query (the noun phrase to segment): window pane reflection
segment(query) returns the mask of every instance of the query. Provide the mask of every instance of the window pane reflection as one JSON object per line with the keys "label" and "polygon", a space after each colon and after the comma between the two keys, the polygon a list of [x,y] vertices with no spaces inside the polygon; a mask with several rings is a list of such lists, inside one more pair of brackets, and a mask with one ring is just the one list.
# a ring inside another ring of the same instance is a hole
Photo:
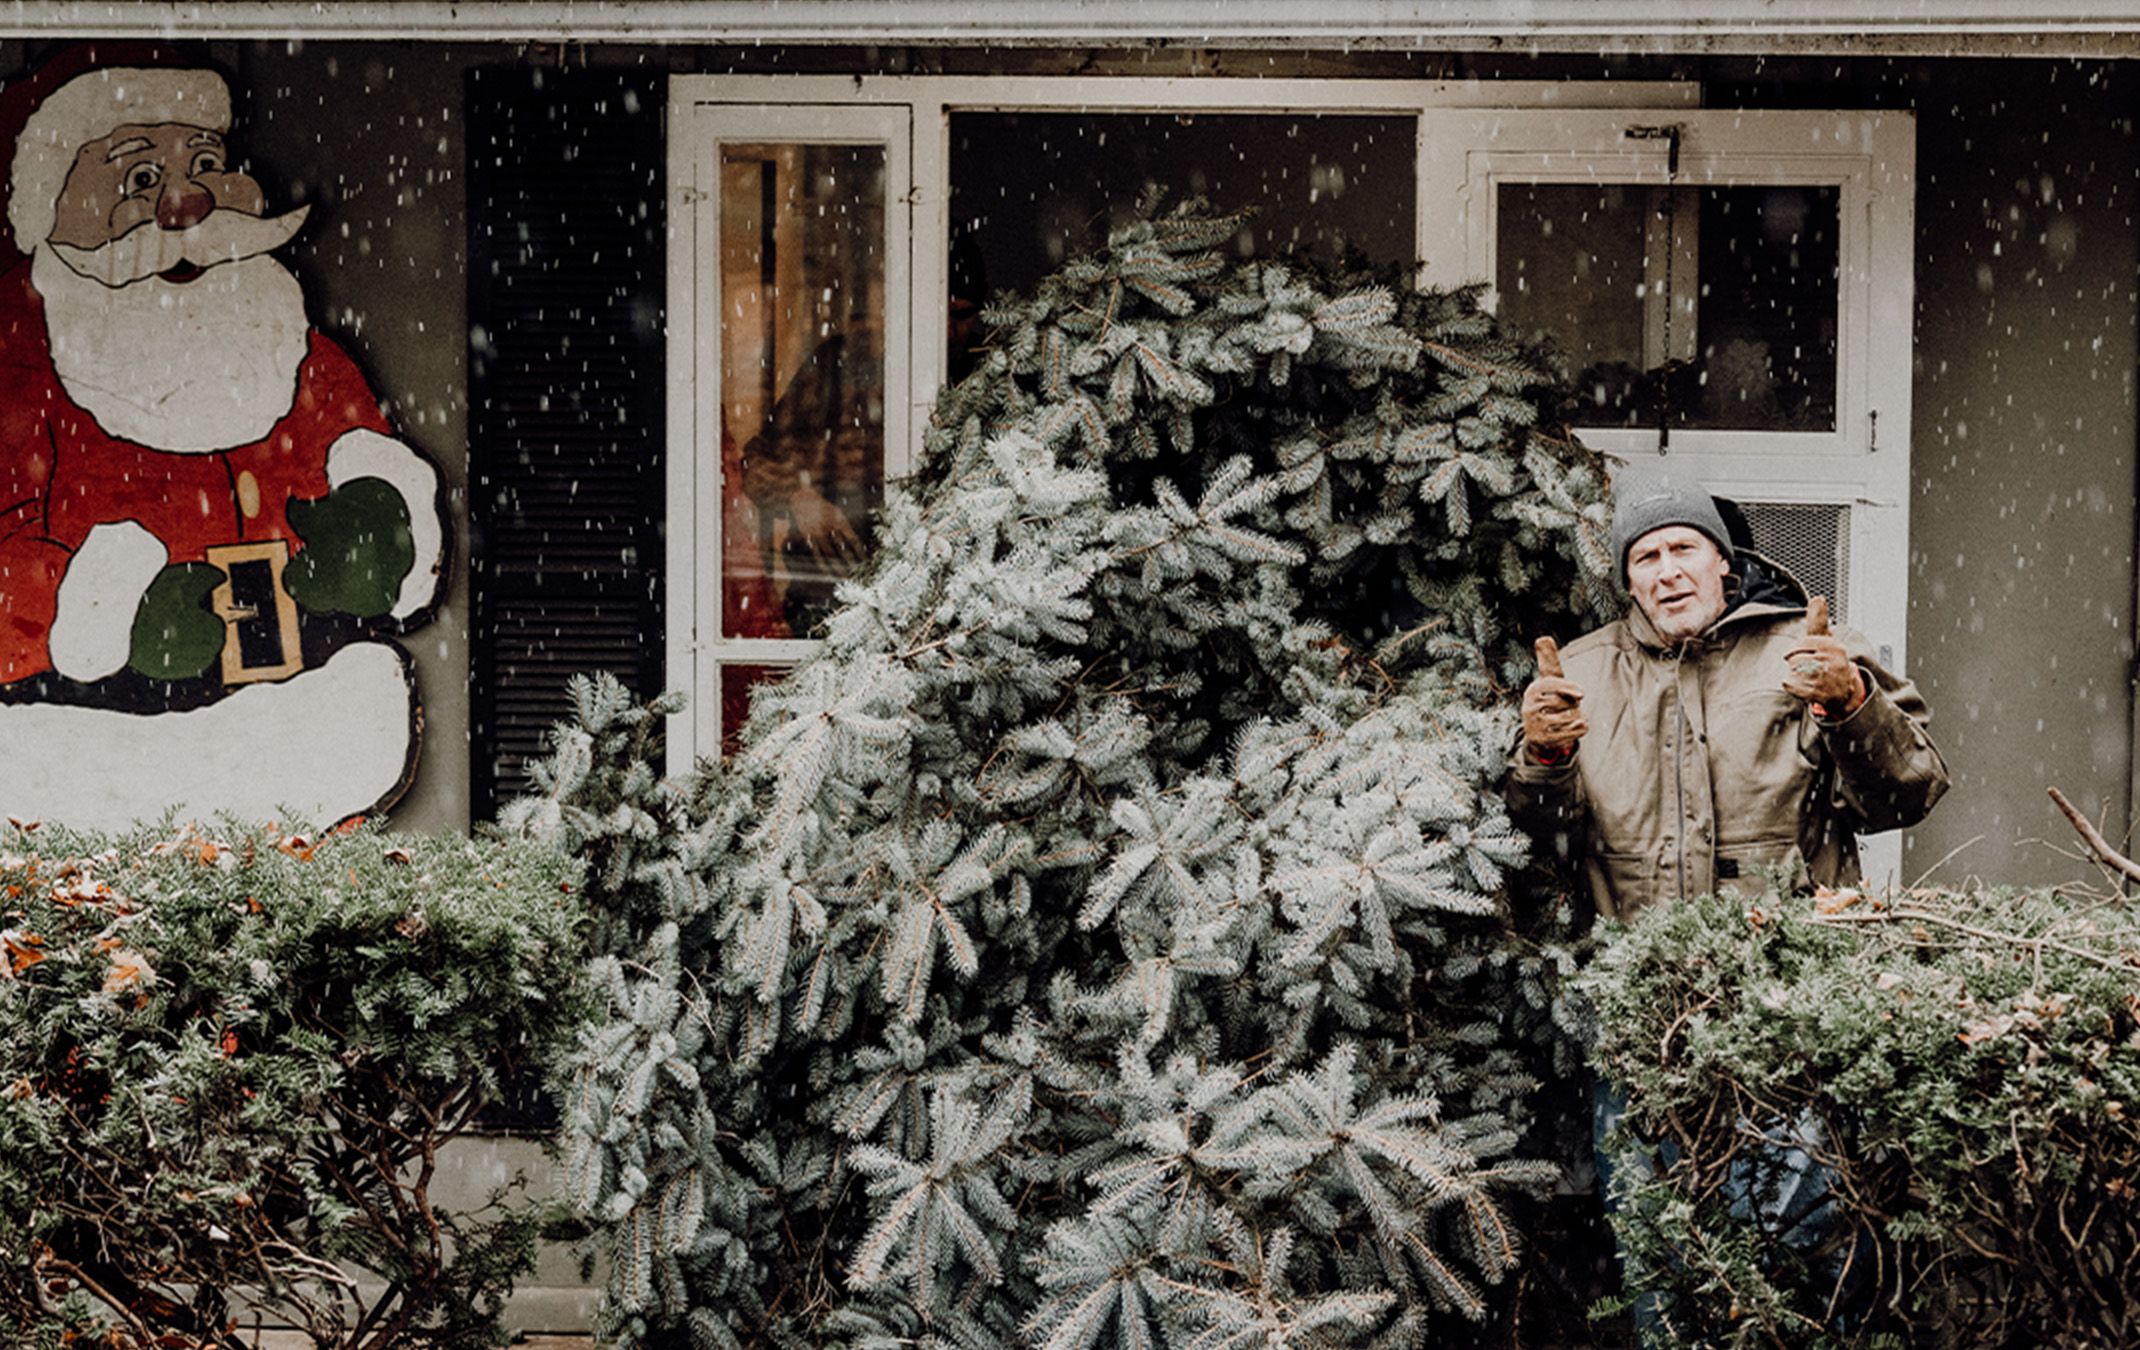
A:
{"label": "window pane reflection", "polygon": [[1505,317],[1551,334],[1567,357],[1577,393],[1569,417],[1579,425],[1764,430],[1834,430],[1840,285],[1839,191],[1825,186],[1686,187],[1519,183],[1500,186],[1496,285]]}
{"label": "window pane reflection", "polygon": [[886,150],[880,145],[727,144],[720,151],[722,419],[722,636],[754,638],[804,637],[829,612],[835,587],[864,557],[871,513],[881,498],[884,454],[885,218]]}
{"label": "window pane reflection", "polygon": [[1417,118],[1409,116],[1325,113],[1272,114],[1189,112],[960,111],[950,117],[950,164],[954,230],[974,240],[992,288],[1026,291],[1074,254],[1101,248],[1111,227],[1129,216],[1147,189],[1166,188],[1168,207],[1186,197],[1205,196],[1224,209],[1253,204],[1258,211],[1233,244],[1237,254],[1270,257],[1307,254],[1329,262],[1403,263],[1414,257]]}
{"label": "window pane reflection", "polygon": [[726,758],[738,752],[749,714],[751,693],[758,685],[778,681],[789,673],[791,666],[743,663],[722,663],[720,667],[721,756]]}

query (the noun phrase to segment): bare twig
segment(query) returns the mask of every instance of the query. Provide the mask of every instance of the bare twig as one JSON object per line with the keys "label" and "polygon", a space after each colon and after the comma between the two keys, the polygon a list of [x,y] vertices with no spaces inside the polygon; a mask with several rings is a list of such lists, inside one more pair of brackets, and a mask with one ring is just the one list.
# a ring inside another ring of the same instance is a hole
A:
{"label": "bare twig", "polygon": [[[127,1300],[107,1289],[78,1264],[62,1258],[47,1248],[34,1260],[34,1267],[56,1271],[72,1280],[106,1307],[132,1331],[141,1345],[150,1344],[153,1333],[135,1312]],[[42,1278],[40,1271],[33,1268],[33,1278]]]}
{"label": "bare twig", "polygon": [[1922,888],[1936,871],[1955,859],[1960,854],[1983,840],[1984,836],[1980,834],[1969,839],[1951,849],[1939,859],[1923,870],[1912,884],[1911,889]]}
{"label": "bare twig", "polygon": [[2140,881],[2140,865],[2113,848],[2092,823],[2055,786],[2047,789],[2048,795],[2077,831],[2091,854],[2103,865],[2131,881]]}
{"label": "bare twig", "polygon": [[1982,940],[2021,947],[2049,948],[2122,974],[2134,974],[2135,966],[2124,957],[2112,958],[2046,937],[2035,937],[1974,926],[1924,909],[1900,908],[1891,910],[1807,915],[1808,922],[1825,925],[1883,924],[1910,921],[1935,925],[1964,933]]}

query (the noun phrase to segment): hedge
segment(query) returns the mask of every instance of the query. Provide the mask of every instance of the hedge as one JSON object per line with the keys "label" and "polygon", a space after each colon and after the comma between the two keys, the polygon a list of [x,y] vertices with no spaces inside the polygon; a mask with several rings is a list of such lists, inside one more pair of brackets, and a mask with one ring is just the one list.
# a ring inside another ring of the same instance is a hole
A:
{"label": "hedge", "polygon": [[580,909],[573,864],[536,848],[358,832],[318,839],[226,821],[215,829],[167,828],[107,838],[12,826],[0,832],[0,1315],[25,1345],[237,1346],[241,1322],[296,1325],[323,1347],[460,1347],[498,1343],[497,1314],[514,1277],[530,1268],[543,1207],[502,1193],[478,1211],[449,1212],[432,1192],[441,1146],[464,1130],[518,1062],[530,1066],[568,1039],[579,1019]]}
{"label": "hedge", "polygon": [[[2140,920],[2125,901],[2063,890],[1977,890],[1718,898],[1657,908],[1615,939],[1581,980],[1600,1016],[1596,1064],[1631,1100],[1617,1154],[1624,1170],[1651,1162],[1655,1177],[1634,1187],[1616,1221],[1639,1281],[1658,1291],[1675,1338],[1723,1345],[1840,1343],[1886,1336],[1917,1344],[2131,1345],[2140,1341]],[[1832,1172],[1826,1219],[1786,1242],[1777,1214],[1784,1140],[1799,1142]]]}

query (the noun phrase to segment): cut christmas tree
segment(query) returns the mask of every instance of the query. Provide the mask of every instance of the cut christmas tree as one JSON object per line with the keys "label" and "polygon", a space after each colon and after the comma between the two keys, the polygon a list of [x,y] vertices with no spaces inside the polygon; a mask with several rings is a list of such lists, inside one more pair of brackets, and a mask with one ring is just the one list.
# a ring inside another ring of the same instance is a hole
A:
{"label": "cut christmas tree", "polygon": [[872,570],[844,588],[817,655],[756,698],[738,756],[673,786],[652,769],[658,718],[611,683],[581,687],[581,719],[505,822],[588,854],[610,1020],[587,1034],[564,1098],[570,1188],[609,1259],[605,1327],[626,1344],[1279,1346],[1420,1344],[1443,1318],[1479,1317],[1520,1256],[1509,1199],[1552,1182],[1552,1165],[1520,1154],[1564,955],[1509,926],[1507,882],[1527,853],[1496,792],[1535,635],[1594,624],[1609,586],[1601,464],[1545,418],[1556,397],[1542,356],[1498,331],[1471,293],[1417,294],[1391,279],[1230,255],[1242,219],[1195,204],[1142,212],[1106,250],[993,307],[987,360],[940,400],[919,475],[885,507]]}

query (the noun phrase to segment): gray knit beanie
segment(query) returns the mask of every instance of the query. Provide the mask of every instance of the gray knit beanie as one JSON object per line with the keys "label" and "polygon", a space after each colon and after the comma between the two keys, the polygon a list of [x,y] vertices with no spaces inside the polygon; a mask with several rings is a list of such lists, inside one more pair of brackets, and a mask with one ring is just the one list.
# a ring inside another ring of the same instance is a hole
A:
{"label": "gray knit beanie", "polygon": [[1710,495],[1699,487],[1633,469],[1619,474],[1614,483],[1613,544],[1620,582],[1627,584],[1627,556],[1632,545],[1648,533],[1667,526],[1682,525],[1699,530],[1715,543],[1727,562],[1735,557],[1729,533]]}

